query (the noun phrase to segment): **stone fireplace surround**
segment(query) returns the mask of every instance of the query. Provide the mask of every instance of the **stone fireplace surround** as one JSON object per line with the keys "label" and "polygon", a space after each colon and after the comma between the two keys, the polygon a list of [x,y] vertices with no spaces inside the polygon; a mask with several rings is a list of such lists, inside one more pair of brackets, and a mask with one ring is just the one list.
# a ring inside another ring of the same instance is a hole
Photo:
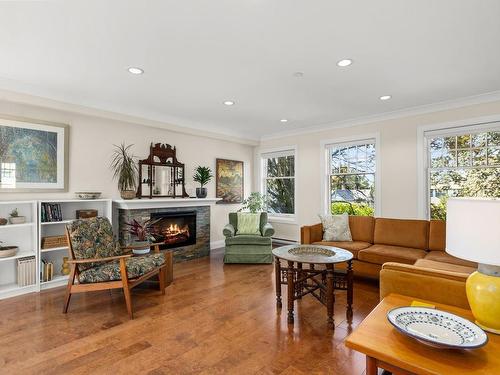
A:
{"label": "stone fireplace surround", "polygon": [[210,255],[210,206],[220,199],[207,198],[203,199],[185,198],[160,198],[156,199],[147,199],[117,200],[113,202],[115,212],[113,216],[117,220],[118,230],[118,238],[121,244],[125,245],[129,245],[133,242],[133,238],[124,228],[124,224],[135,219],[139,222],[143,222],[149,219],[152,213],[170,213],[192,211],[196,211],[196,244],[172,248],[174,256],[174,262],[181,262]]}

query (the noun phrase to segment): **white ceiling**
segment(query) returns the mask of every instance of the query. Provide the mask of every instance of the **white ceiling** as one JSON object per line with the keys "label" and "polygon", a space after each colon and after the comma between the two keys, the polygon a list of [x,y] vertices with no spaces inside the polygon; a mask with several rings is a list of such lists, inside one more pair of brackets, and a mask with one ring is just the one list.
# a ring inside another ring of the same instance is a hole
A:
{"label": "white ceiling", "polygon": [[[136,0],[87,0],[83,1],[0,1],[0,88],[27,93],[67,102],[196,128],[255,139],[268,134],[317,126],[500,90],[500,1],[496,0],[382,0],[378,1],[328,0]],[[338,68],[335,63],[342,58],[353,58],[354,64],[347,68]],[[126,71],[130,65],[145,69],[145,74],[135,77]],[[221,103],[228,98],[237,104],[229,108]],[[392,94],[393,100],[380,101],[378,96]],[[292,76],[297,71],[305,72],[302,78]],[[280,118],[289,118],[288,124],[281,123]]]}

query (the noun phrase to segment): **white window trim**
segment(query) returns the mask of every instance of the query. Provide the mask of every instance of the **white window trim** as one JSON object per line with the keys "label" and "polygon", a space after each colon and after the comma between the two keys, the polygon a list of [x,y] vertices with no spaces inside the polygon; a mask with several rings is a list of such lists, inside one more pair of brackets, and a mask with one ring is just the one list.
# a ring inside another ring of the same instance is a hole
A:
{"label": "white window trim", "polygon": [[298,197],[297,193],[298,181],[297,165],[298,155],[298,149],[297,145],[292,145],[290,146],[286,146],[276,147],[272,148],[260,149],[258,155],[258,164],[259,168],[258,183],[258,188],[261,194],[264,194],[264,173],[262,159],[266,154],[270,154],[284,152],[288,151],[293,152],[294,156],[294,208],[295,214],[274,214],[268,213],[268,220],[272,222],[290,224],[297,224],[298,210]]}
{"label": "white window trim", "polygon": [[374,216],[379,217],[382,215],[382,211],[381,206],[382,202],[381,197],[381,153],[380,132],[370,133],[325,140],[320,141],[320,157],[321,185],[320,191],[321,201],[321,212],[324,214],[330,214],[328,191],[328,159],[327,150],[332,144],[356,143],[375,139],[375,150],[376,158],[375,163],[376,167],[375,176],[375,207]]}
{"label": "white window trim", "polygon": [[500,123],[500,115],[482,117],[442,123],[421,125],[417,127],[417,200],[418,218],[426,220],[430,219],[428,190],[427,155],[427,151],[426,134],[433,132],[441,135],[447,133],[451,134],[459,132],[462,130],[479,131],[483,129],[489,129],[496,123]]}

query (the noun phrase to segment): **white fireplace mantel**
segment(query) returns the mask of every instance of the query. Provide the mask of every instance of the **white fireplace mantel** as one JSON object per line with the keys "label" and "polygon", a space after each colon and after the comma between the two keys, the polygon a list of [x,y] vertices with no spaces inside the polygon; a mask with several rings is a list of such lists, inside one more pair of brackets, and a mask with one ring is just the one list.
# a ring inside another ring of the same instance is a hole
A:
{"label": "white fireplace mantel", "polygon": [[209,206],[214,204],[218,201],[222,200],[222,198],[160,198],[146,199],[135,199],[125,200],[123,199],[113,200],[113,204],[116,209],[124,209],[129,210],[138,209],[161,208],[178,207]]}

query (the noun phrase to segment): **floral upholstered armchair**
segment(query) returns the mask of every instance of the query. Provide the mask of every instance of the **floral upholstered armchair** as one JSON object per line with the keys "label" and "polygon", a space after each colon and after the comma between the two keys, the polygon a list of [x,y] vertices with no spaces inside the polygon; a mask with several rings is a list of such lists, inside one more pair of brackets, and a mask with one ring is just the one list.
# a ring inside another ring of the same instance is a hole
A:
{"label": "floral upholstered armchair", "polygon": [[114,240],[111,224],[107,218],[95,217],[95,218],[75,220],[66,227],[66,235],[68,240],[71,271],[70,273],[63,312],[66,313],[69,305],[71,294],[89,291],[120,288],[124,290],[126,304],[130,318],[133,318],[130,289],[142,282],[157,275],[161,290],[164,295],[165,283],[165,255],[159,252],[160,248],[156,247],[156,253],[148,255],[137,257],[125,252]]}

